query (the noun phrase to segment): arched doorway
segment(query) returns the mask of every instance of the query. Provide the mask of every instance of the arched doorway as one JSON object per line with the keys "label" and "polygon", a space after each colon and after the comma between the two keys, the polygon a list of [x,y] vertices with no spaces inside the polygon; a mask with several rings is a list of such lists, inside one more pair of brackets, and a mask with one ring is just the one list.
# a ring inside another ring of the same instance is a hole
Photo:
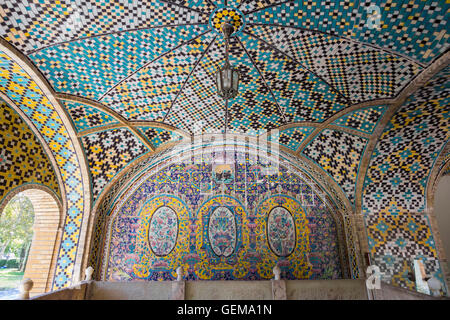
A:
{"label": "arched doorway", "polygon": [[26,197],[20,193],[10,200],[3,210],[0,217],[0,299],[3,300],[13,299],[17,297],[19,293],[19,285],[22,280],[27,261],[28,256],[32,241],[33,232],[34,212],[32,202]]}
{"label": "arched doorway", "polygon": [[449,260],[450,254],[450,234],[447,232],[450,228],[450,199],[448,195],[450,194],[450,175],[442,175],[439,180],[434,194],[434,210],[433,212],[437,222],[438,229],[444,252],[444,257],[448,258],[441,259],[442,263],[447,265],[443,267],[450,271],[450,264]]}
{"label": "arched doorway", "polygon": [[18,197],[25,198],[31,204],[34,215],[31,231],[32,232],[31,243],[27,249],[28,252],[25,264],[22,268],[23,272],[23,278],[30,278],[34,283],[31,292],[31,296],[50,291],[55,271],[56,260],[61,240],[61,206],[54,196],[45,187],[39,186],[39,189],[27,185],[28,189],[21,191],[17,190],[14,197],[8,203],[12,202]]}

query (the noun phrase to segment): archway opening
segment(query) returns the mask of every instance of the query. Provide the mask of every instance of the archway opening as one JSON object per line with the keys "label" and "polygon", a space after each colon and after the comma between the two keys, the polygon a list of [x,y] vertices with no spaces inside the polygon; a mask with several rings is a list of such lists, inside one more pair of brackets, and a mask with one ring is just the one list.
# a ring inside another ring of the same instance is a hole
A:
{"label": "archway opening", "polygon": [[[6,205],[0,220],[5,222],[5,236],[1,239],[2,243],[8,243],[18,242],[19,249],[16,248],[12,257],[18,259],[16,271],[11,270],[10,279],[14,280],[14,283],[10,283],[11,291],[6,294],[3,299],[12,299],[16,298],[19,292],[18,287],[22,278],[30,278],[33,282],[33,287],[30,294],[32,296],[50,291],[54,277],[57,254],[61,241],[60,231],[61,215],[61,207],[54,196],[50,193],[42,188],[37,189],[33,187],[20,192],[6,204]],[[19,224],[27,218],[26,230]],[[15,219],[7,219],[10,211],[14,213]],[[18,232],[17,240],[12,236]],[[30,211],[33,215],[33,219],[30,220]],[[13,266],[11,261],[7,266]]]}
{"label": "archway opening", "polygon": [[450,175],[445,175],[440,178],[434,196],[434,215],[437,221],[438,229],[445,253],[446,261],[441,261],[446,264],[447,270],[450,270],[450,234],[446,231],[450,230],[450,199],[448,195],[450,194]]}
{"label": "archway opening", "polygon": [[4,209],[0,217],[0,299],[15,299],[19,293],[18,287],[23,277],[28,259],[33,237],[34,209],[30,199],[23,194],[20,193],[10,200]]}

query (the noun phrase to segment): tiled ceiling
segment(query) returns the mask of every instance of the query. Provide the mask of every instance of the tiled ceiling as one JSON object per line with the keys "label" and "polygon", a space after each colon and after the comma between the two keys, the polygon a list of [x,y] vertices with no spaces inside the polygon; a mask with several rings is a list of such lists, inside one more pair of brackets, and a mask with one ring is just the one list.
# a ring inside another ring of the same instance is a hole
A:
{"label": "tiled ceiling", "polygon": [[[136,160],[196,133],[237,133],[257,135],[274,128],[280,128],[279,143],[287,150],[312,160],[336,181],[352,201],[354,197],[357,170],[367,142],[387,107],[383,102],[359,109],[354,104],[380,99],[394,98],[417,76],[449,48],[445,23],[448,19],[450,4],[441,2],[419,1],[340,1],[168,0],[87,0],[38,1],[20,0],[0,2],[0,36],[24,54],[56,91],[61,104],[70,116],[88,159],[95,199],[118,173]],[[239,96],[226,102],[216,94],[215,74],[225,61],[225,42],[219,31],[222,21],[232,21],[237,30],[230,42],[230,61],[240,72]],[[331,158],[340,154],[345,160],[351,150],[352,167],[343,173],[342,163],[335,165]],[[344,144],[349,151],[338,150],[334,144]],[[14,82],[13,75],[3,75],[10,83]],[[369,16],[373,10],[378,10],[380,16]],[[125,149],[123,141],[131,142]],[[37,105],[33,112],[40,112]]]}
{"label": "tiled ceiling", "polygon": [[[445,24],[449,3],[424,1],[284,1],[225,0],[81,1],[34,1],[3,1],[0,5],[0,35],[29,57],[57,91],[91,99],[129,121],[151,121],[165,123],[189,133],[206,132],[222,132],[227,124],[229,132],[255,134],[293,122],[323,122],[337,112],[355,103],[382,98],[393,98],[425,67],[446,50],[448,43]],[[231,40],[231,63],[239,69],[241,76],[239,96],[227,102],[217,96],[214,79],[215,72],[224,62],[224,39],[217,29],[222,22],[230,19],[235,22],[238,30]],[[369,18],[370,4],[379,6],[380,18]],[[78,113],[76,122],[89,122],[89,115],[82,121]]]}

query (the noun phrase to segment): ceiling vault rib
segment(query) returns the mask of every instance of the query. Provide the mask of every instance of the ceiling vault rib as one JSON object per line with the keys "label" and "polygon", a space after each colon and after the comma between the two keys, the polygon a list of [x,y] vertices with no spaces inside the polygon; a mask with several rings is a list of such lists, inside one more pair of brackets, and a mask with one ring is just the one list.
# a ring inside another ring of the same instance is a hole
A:
{"label": "ceiling vault rib", "polygon": [[320,79],[331,88],[342,98],[346,100],[349,105],[353,102],[352,101],[341,93],[341,92],[327,81],[321,76],[317,74],[307,67],[302,64],[294,58],[292,57],[288,54],[271,44],[257,36],[247,31],[242,32],[262,42],[273,50],[278,52],[288,58],[295,63],[299,65],[303,68],[309,72],[313,74]]}
{"label": "ceiling vault rib", "polygon": [[274,7],[291,2],[296,0],[287,0],[285,1],[279,2],[269,5],[265,7],[256,9],[246,13],[243,14],[248,15],[249,15],[254,13],[260,11],[270,8]]}
{"label": "ceiling vault rib", "polygon": [[101,101],[103,98],[117,87],[128,80],[129,79],[141,70],[160,59],[161,58],[169,54],[183,46],[187,44],[193,40],[198,38],[212,31],[209,29],[205,31],[192,38],[181,43],[175,47],[165,52],[154,59],[146,63],[121,80],[109,89],[97,100]]}
{"label": "ceiling vault rib", "polygon": [[174,27],[189,26],[208,25],[208,23],[201,23],[199,22],[197,23],[172,24],[169,25],[153,26],[136,28],[109,32],[96,34],[91,36],[82,37],[70,40],[55,43],[47,45],[37,49],[31,50],[26,53],[28,55],[32,55],[44,49],[69,43],[100,37],[111,35],[124,33],[131,32],[148,30],[155,29],[160,29]]}
{"label": "ceiling vault rib", "polygon": [[117,124],[112,124],[104,126],[91,128],[89,129],[84,130],[77,133],[77,137],[81,137],[96,133],[112,129],[124,128],[127,127],[125,123],[115,123]]}
{"label": "ceiling vault rib", "polygon": [[179,96],[180,95],[192,74],[211,46],[214,42],[217,37],[218,36],[214,36],[214,37],[208,45],[207,47],[201,55],[199,59],[198,59],[190,72],[183,83],[182,86],[175,97],[172,101],[170,106],[162,121],[160,122],[165,122],[166,119],[172,109],[172,108]]}
{"label": "ceiling vault rib", "polygon": [[385,128],[391,119],[395,114],[399,110],[403,104],[403,101],[399,101],[399,102],[389,105],[388,109],[380,120],[371,136],[363,153],[361,156],[359,171],[357,179],[355,185],[355,206],[356,214],[361,214],[362,204],[362,194],[364,187],[364,182],[369,166],[372,155],[379,140]]}
{"label": "ceiling vault rib", "polygon": [[182,5],[175,2],[170,1],[166,0],[160,0],[161,2],[171,4],[178,7],[188,10],[196,12],[202,14],[207,15],[208,13],[194,8]]}
{"label": "ceiling vault rib", "polygon": [[[418,65],[424,68],[428,65],[405,55],[386,48],[381,47],[374,44],[363,42],[358,40],[352,39],[346,36],[324,31],[309,29],[303,27],[295,26],[286,26],[281,24],[269,23],[260,23],[250,22],[246,25],[252,26],[250,25],[259,26],[270,26],[284,28],[289,28],[309,32],[321,34],[328,36],[330,36],[353,43],[359,45],[367,46],[375,49],[380,50],[393,55],[400,57]],[[245,32],[247,31],[242,31]]]}
{"label": "ceiling vault rib", "polygon": [[277,106],[279,112],[283,119],[284,124],[288,123],[288,122],[284,113],[275,96],[273,92],[268,83],[264,77],[262,73],[257,66],[255,62],[239,38],[237,38],[238,41],[241,46],[244,50],[255,68],[259,74],[265,85],[269,91],[273,99]]}
{"label": "ceiling vault rib", "polygon": [[124,124],[127,120],[121,115],[115,111],[104,105],[100,102],[86,98],[71,94],[65,93],[56,93],[55,95],[57,99],[64,101],[67,101],[76,102],[88,105],[99,109],[105,112],[110,115],[118,121]]}
{"label": "ceiling vault rib", "polygon": [[99,109],[107,113],[120,122],[117,124],[109,125],[97,128],[89,129],[83,132],[77,133],[77,137],[81,137],[90,134],[102,131],[109,129],[115,129],[125,127],[138,136],[143,144],[150,149],[151,153],[155,151],[154,146],[150,143],[147,140],[133,125],[130,121],[126,120],[124,117],[97,101],[92,101],[89,99],[62,93],[58,93],[54,96],[60,101],[71,101],[75,102],[84,103]]}
{"label": "ceiling vault rib", "polygon": [[240,10],[240,7],[246,3],[247,3],[247,0],[242,0],[237,7],[238,10]]}
{"label": "ceiling vault rib", "polygon": [[217,8],[217,4],[216,4],[211,0],[206,0],[208,3],[216,8]]}

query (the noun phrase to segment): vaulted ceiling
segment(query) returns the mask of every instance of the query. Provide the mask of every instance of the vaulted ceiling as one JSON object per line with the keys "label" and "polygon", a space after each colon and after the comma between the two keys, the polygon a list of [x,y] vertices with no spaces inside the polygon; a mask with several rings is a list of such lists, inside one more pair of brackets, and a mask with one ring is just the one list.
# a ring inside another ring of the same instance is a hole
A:
{"label": "vaulted ceiling", "polygon": [[[135,174],[180,142],[187,141],[196,133],[231,133],[253,137],[275,128],[269,138],[279,144],[281,151],[300,161],[346,200],[346,207],[365,216],[369,249],[375,262],[401,283],[407,281],[403,260],[394,251],[427,256],[427,272],[441,276],[437,251],[426,217],[428,185],[437,174],[436,168],[448,169],[450,129],[449,35],[450,5],[449,1],[379,0],[350,1],[254,0],[5,0],[0,2],[0,108],[12,107],[37,136],[54,168],[67,218],[64,227],[53,288],[69,286],[83,253],[77,246],[84,241],[87,221],[95,208],[105,212],[113,205],[120,188],[127,185]],[[241,77],[238,97],[227,102],[216,95],[214,73],[224,64],[225,44],[219,29],[222,22],[232,20],[237,30],[230,42],[230,62],[239,69]],[[404,239],[416,239],[413,246],[403,247]],[[7,118],[0,118],[0,125],[6,127]],[[426,228],[416,229],[410,220]],[[6,157],[1,154],[0,166],[4,165]]]}
{"label": "vaulted ceiling", "polygon": [[[28,59],[31,66],[46,79],[71,120],[84,148],[91,173],[93,194],[95,199],[117,173],[139,158],[159,150],[168,143],[180,141],[196,133],[233,133],[257,135],[274,128],[280,128],[279,143],[289,151],[312,160],[333,178],[352,202],[355,197],[355,187],[360,161],[376,126],[388,108],[385,103],[376,103],[380,99],[393,99],[447,50],[449,45],[446,29],[450,5],[441,1],[334,1],[266,0],[165,0],[131,1],[120,0],[56,1],[3,1],[0,5],[0,35]],[[240,71],[241,79],[238,97],[228,101],[217,97],[214,74],[224,63],[225,45],[219,29],[223,21],[233,21],[237,31],[231,39],[230,61]],[[351,161],[351,165],[343,169],[345,161],[335,164],[323,159],[322,149]],[[349,150],[338,150],[333,141],[345,144]]]}

